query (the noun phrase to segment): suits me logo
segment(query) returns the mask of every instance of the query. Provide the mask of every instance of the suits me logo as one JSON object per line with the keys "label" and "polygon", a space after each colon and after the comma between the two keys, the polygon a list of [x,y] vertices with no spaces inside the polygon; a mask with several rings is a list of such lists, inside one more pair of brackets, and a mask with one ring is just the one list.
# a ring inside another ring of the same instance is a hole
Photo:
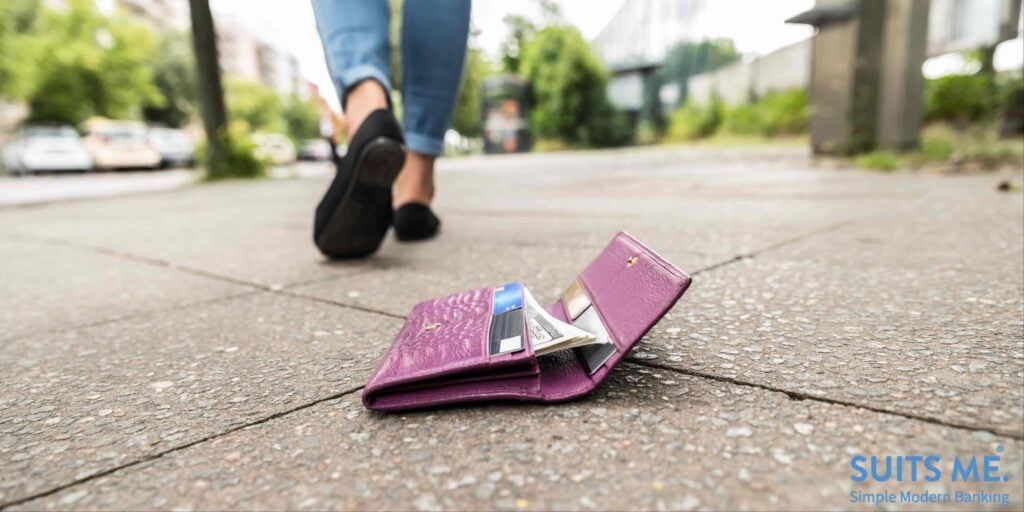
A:
{"label": "suits me logo", "polygon": [[[851,480],[858,483],[867,482],[883,483],[888,482],[910,483],[947,481],[953,483],[980,482],[1000,485],[1010,481],[1011,475],[1001,470],[1000,464],[1005,447],[997,445],[996,454],[979,456],[955,456],[949,464],[944,464],[941,457],[934,455],[895,455],[875,456],[856,455],[850,458]],[[872,504],[895,503],[909,504],[960,503],[989,504],[1006,506],[1009,502],[1009,493],[987,492],[969,492],[958,490],[953,493],[946,492],[918,491],[908,488],[897,493],[892,491],[876,492],[850,491],[851,503],[868,503]],[[944,467],[949,468],[948,472],[943,471]]]}

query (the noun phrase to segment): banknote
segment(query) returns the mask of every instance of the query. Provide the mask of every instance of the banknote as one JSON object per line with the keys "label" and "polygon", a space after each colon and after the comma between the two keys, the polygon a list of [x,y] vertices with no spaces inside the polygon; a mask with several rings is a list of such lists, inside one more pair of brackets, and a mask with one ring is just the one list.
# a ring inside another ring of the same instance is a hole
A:
{"label": "banknote", "polygon": [[538,356],[561,350],[601,342],[597,337],[583,330],[561,321],[551,315],[537,302],[528,289],[524,287],[523,292],[528,327],[533,350]]}

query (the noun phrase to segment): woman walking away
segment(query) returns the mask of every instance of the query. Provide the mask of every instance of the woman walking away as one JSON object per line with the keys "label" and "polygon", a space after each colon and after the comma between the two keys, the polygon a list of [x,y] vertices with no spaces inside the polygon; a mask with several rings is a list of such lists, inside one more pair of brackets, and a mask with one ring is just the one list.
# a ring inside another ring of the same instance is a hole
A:
{"label": "woman walking away", "polygon": [[338,258],[366,257],[376,251],[392,224],[400,241],[426,240],[439,232],[440,222],[429,206],[435,194],[434,165],[443,148],[443,136],[450,125],[463,70],[470,19],[470,0],[408,0],[404,1],[401,40],[403,125],[399,125],[392,112],[391,89],[392,75],[389,62],[390,9],[388,0],[311,0],[330,75],[337,88],[345,115],[349,143],[347,155],[338,163],[335,177],[316,210],[314,232],[315,245],[327,256]]}

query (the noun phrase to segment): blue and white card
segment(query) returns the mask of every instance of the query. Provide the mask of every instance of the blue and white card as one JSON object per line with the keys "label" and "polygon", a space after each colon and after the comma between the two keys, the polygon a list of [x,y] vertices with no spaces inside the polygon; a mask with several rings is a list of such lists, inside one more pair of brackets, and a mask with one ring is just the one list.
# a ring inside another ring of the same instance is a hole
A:
{"label": "blue and white card", "polygon": [[522,284],[519,282],[513,282],[495,288],[493,304],[494,304],[493,314],[497,315],[505,312],[521,308],[523,307],[523,299]]}

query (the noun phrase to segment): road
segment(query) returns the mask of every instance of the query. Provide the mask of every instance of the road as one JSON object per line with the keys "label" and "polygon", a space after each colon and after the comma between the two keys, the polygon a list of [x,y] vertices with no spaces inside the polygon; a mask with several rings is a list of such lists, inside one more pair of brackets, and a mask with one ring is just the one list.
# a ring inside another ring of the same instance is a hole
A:
{"label": "road", "polygon": [[[5,176],[0,178],[0,206],[27,205],[79,199],[106,197],[171,190],[191,185],[196,181],[198,174],[194,169],[173,169],[172,170],[75,173],[53,173],[22,177]],[[279,178],[320,176],[330,172],[327,164],[302,162],[291,165],[279,167],[272,170],[270,175]]]}

